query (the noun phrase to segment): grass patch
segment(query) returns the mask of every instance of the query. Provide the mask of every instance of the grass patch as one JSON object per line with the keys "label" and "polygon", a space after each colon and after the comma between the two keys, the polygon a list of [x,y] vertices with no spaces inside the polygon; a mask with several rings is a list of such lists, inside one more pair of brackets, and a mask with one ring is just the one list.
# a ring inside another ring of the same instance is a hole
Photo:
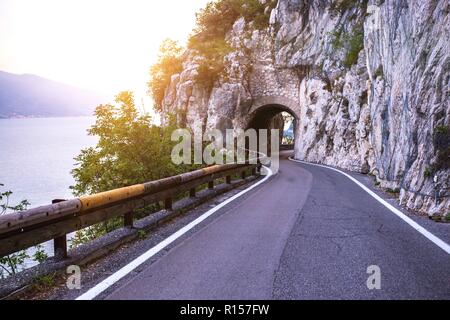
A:
{"label": "grass patch", "polygon": [[432,172],[430,168],[428,167],[426,167],[424,173],[424,178],[428,179],[429,178],[432,176]]}
{"label": "grass patch", "polygon": [[138,239],[143,240],[147,238],[147,232],[143,230],[138,230],[137,234],[138,238]]}
{"label": "grass patch", "polygon": [[348,39],[348,44],[347,53],[344,59],[343,64],[346,68],[350,68],[353,65],[357,63],[358,58],[359,54],[364,47],[364,33],[363,29],[359,30],[356,30]]}
{"label": "grass patch", "polygon": [[345,32],[342,29],[336,30],[330,33],[331,39],[331,43],[334,50],[338,50],[345,49],[345,55],[342,63],[344,67],[349,68],[353,65],[357,63],[359,54],[364,47],[364,29],[362,24],[358,24],[354,29],[352,33]]}
{"label": "grass patch", "polygon": [[394,188],[396,189],[388,188],[387,187],[386,191],[391,194],[400,194],[400,190],[401,192],[400,188]]}
{"label": "grass patch", "polygon": [[50,274],[46,275],[37,277],[33,280],[33,286],[36,290],[41,291],[52,287],[55,286],[56,282],[56,274]]}

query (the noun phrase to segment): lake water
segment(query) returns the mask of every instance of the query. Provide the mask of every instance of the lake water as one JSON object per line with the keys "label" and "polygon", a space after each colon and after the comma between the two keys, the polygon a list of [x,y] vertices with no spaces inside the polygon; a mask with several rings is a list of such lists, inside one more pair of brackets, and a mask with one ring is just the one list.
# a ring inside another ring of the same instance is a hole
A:
{"label": "lake water", "polygon": [[88,136],[87,130],[96,120],[92,117],[79,117],[75,118],[45,118],[23,119],[0,119],[0,183],[6,184],[2,190],[8,189],[14,192],[10,203],[15,203],[26,198],[31,204],[30,208],[46,204],[50,204],[53,199],[68,199],[73,197],[69,188],[74,182],[70,172],[74,167],[75,162],[73,158],[79,154],[81,149],[96,145],[96,137]]}
{"label": "lake water", "polygon": [[[0,188],[3,191],[9,190],[14,191],[9,203],[15,204],[26,198],[31,204],[30,209],[42,205],[50,204],[53,199],[69,199],[73,198],[69,187],[74,184],[74,180],[70,173],[75,163],[74,159],[82,149],[96,144],[98,138],[87,135],[87,130],[96,120],[92,117],[79,117],[75,118],[45,118],[23,119],[0,119],[0,182],[6,186]],[[49,255],[53,255],[52,241],[44,244],[44,249]],[[34,266],[36,262],[28,258],[23,267],[28,268]],[[31,257],[35,251],[32,247],[28,252]]]}

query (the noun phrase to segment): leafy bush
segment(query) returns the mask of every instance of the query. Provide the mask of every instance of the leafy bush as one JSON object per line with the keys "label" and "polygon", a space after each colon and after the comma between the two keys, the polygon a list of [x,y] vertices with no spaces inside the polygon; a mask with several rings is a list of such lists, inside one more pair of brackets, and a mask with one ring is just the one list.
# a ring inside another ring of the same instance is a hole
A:
{"label": "leafy bush", "polygon": [[[199,56],[203,57],[198,68],[198,75],[195,81],[210,90],[223,73],[224,69],[224,57],[233,50],[225,40],[227,32],[231,31],[233,25],[238,18],[244,17],[247,22],[253,22],[254,29],[263,29],[269,26],[269,15],[271,11],[277,4],[277,0],[270,0],[267,4],[263,4],[258,0],[220,0],[209,2],[196,16],[196,26],[193,33],[188,40],[188,48],[195,51]],[[148,84],[149,92],[153,98],[156,111],[161,112],[164,95],[173,75],[182,72],[183,50],[174,40],[166,39],[161,46],[159,57],[157,63],[152,66],[150,70],[150,80]]]}
{"label": "leafy bush", "polygon": [[351,0],[334,0],[331,2],[330,9],[330,10],[333,14],[342,13],[347,10],[351,8],[353,5],[359,1]]}
{"label": "leafy bush", "polygon": [[330,10],[332,14],[343,13],[348,10],[352,8],[357,7],[366,8],[368,3],[368,0],[333,0],[330,6]]}
{"label": "leafy bush", "polygon": [[[135,106],[132,92],[122,92],[116,98],[116,104],[99,105],[95,113],[97,118],[95,123],[89,130],[89,134],[99,137],[97,147],[85,149],[75,158],[76,166],[72,173],[77,183],[71,187],[76,196],[98,193],[123,187],[160,179],[196,169],[201,165],[174,165],[171,158],[172,150],[176,143],[171,141],[172,132],[178,128],[174,117],[169,116],[168,123],[163,127],[152,124],[150,116],[139,114]],[[77,232],[71,243],[72,248],[87,242],[122,226],[121,218],[108,221]],[[149,212],[138,212],[142,216]],[[151,205],[149,209],[155,209]]]}
{"label": "leafy bush", "polygon": [[330,33],[331,39],[331,43],[334,50],[344,49],[346,50],[346,54],[342,63],[346,68],[350,68],[351,66],[357,63],[358,58],[359,54],[364,48],[364,30],[363,25],[357,25],[351,34],[345,32],[341,29],[334,31]]}
{"label": "leafy bush", "polygon": [[153,99],[154,103],[154,107],[157,112],[162,112],[162,104],[166,90],[170,83],[172,76],[181,72],[182,70],[182,58],[183,48],[176,42],[170,39],[166,39],[161,45],[157,63],[150,67],[150,80],[148,83],[149,92]]}
{"label": "leafy bush", "polygon": [[46,275],[37,277],[33,279],[33,283],[32,283],[35,290],[42,291],[52,287],[56,284],[56,273]]}
{"label": "leafy bush", "polygon": [[166,126],[162,127],[152,124],[150,115],[140,115],[135,106],[133,94],[129,92],[122,92],[117,96],[115,105],[110,104],[98,106],[95,112],[97,118],[95,124],[88,130],[89,134],[99,138],[97,146],[82,150],[80,155],[76,157],[76,167],[72,172],[76,182],[75,186],[71,187],[75,195],[79,196],[89,194],[97,193],[175,175],[193,169],[194,167],[174,165],[171,160],[171,152],[174,144],[171,140],[171,134],[176,128],[175,120],[171,116]]}
{"label": "leafy bush", "polygon": [[22,250],[22,251],[6,256],[0,258],[0,278],[4,278],[7,276],[16,274],[18,272],[25,262],[25,260],[29,258],[29,256],[25,250]]}
{"label": "leafy bush", "polygon": [[70,241],[70,248],[72,249],[84,244],[88,243],[114,230],[121,228],[123,225],[121,218],[115,218],[108,221],[103,222],[75,232],[74,237]]}
{"label": "leafy bush", "polygon": [[329,34],[331,37],[331,44],[334,50],[338,50],[343,48],[344,46],[344,44],[342,40],[341,39],[343,31],[342,29],[338,29],[329,33]]}
{"label": "leafy bush", "polygon": [[[0,278],[4,278],[11,275],[15,274],[22,269],[25,262],[30,257],[25,249],[20,251],[0,258]],[[10,212],[14,212],[26,210],[30,204],[27,200],[23,200],[18,204],[14,205],[10,204],[10,198],[13,193],[12,191],[0,191],[0,216],[6,214]],[[42,245],[35,246],[35,253],[32,258],[35,261],[40,263],[46,260],[48,256],[43,249]],[[4,187],[4,184],[0,183],[0,187]]]}
{"label": "leafy bush", "polygon": [[188,48],[195,51],[204,58],[198,69],[198,74],[197,81],[210,89],[221,75],[224,69],[224,58],[232,49],[225,41],[226,34],[231,30],[235,21],[242,17],[248,22],[253,22],[254,29],[263,29],[268,27],[270,10],[276,6],[277,1],[271,0],[267,4],[263,4],[258,0],[218,0],[220,1],[209,2],[206,7],[199,12],[196,16],[196,27],[193,34],[188,41]]}
{"label": "leafy bush", "polygon": [[357,63],[358,58],[359,54],[364,47],[364,32],[361,27],[361,29],[360,30],[356,30],[351,36],[348,40],[348,48],[346,56],[343,62],[344,66],[348,68]]}
{"label": "leafy bush", "polygon": [[33,260],[39,263],[43,263],[44,261],[48,259],[48,255],[45,251],[43,245],[39,244],[40,245],[35,246],[35,252],[33,255]]}
{"label": "leafy bush", "polygon": [[198,84],[210,90],[211,90],[214,84],[219,78],[222,73],[223,75],[224,67],[224,58],[228,53],[232,51],[231,47],[226,43],[225,39],[215,39],[210,41],[197,45],[197,50],[199,50],[203,59],[200,63],[197,69],[198,74],[195,79]]}
{"label": "leafy bush", "polygon": [[[0,191],[0,215],[4,215],[5,214],[9,211],[13,212],[26,210],[26,208],[31,204],[26,200],[22,200],[19,204],[15,205],[12,205],[9,200],[13,192],[8,190],[6,191]],[[0,183],[0,187],[4,187],[4,184]]]}
{"label": "leafy bush", "polygon": [[[25,261],[29,256],[25,250],[2,257],[0,257],[0,278],[4,278],[6,276],[12,275],[17,273],[23,265]],[[22,200],[19,204],[15,205],[10,205],[10,198],[13,193],[12,191],[0,191],[0,215],[6,214],[9,212],[22,211],[26,209],[29,204],[28,200]],[[4,187],[4,184],[0,183],[0,187]]]}
{"label": "leafy bush", "polygon": [[[259,0],[220,0],[209,2],[206,7],[196,14],[196,27],[194,31],[194,37],[205,40],[217,38],[223,38],[231,30],[233,25],[241,16],[248,22],[254,22],[254,28],[259,29],[266,28],[269,24],[269,16],[270,12],[276,5],[277,1],[270,1],[266,4],[262,4]],[[265,9],[269,7],[267,11]]]}

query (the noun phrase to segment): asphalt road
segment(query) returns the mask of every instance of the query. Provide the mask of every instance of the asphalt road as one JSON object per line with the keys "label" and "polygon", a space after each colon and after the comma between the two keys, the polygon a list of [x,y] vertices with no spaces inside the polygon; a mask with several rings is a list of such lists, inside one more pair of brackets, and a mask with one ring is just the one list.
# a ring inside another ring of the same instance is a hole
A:
{"label": "asphalt road", "polygon": [[[106,299],[184,299],[188,300],[205,299],[257,300],[262,299],[450,299],[450,256],[399,218],[346,177],[327,169],[291,162],[284,158],[281,162],[281,172],[266,183],[223,208],[223,214],[210,218],[194,233],[184,238],[155,262],[145,267],[141,272],[127,276]],[[381,289],[368,290],[368,266],[378,266],[381,273]]]}

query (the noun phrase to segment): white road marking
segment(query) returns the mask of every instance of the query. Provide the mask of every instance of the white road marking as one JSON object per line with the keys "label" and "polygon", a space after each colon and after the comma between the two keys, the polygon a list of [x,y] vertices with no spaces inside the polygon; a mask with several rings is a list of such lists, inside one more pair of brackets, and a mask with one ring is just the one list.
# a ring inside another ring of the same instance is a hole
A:
{"label": "white road marking", "polygon": [[346,173],[335,168],[330,167],[323,165],[310,163],[302,161],[289,158],[290,161],[296,162],[308,165],[322,167],[331,170],[335,171],[345,176],[351,180],[359,186],[379,202],[396,215],[412,227],[421,234],[431,241],[436,245],[443,250],[448,254],[450,254],[450,245],[445,242],[430,232],[410,218],[387,202],[379,196],[356,179]]}
{"label": "white road marking", "polygon": [[104,280],[76,299],[77,300],[91,300],[95,298],[100,294],[123,278],[139,266],[158,253],[172,243],[211,216],[216,212],[235,200],[264,183],[274,174],[268,167],[262,167],[268,172],[264,179],[235,195],[217,206],[208,211],[204,214],[155,246]]}

